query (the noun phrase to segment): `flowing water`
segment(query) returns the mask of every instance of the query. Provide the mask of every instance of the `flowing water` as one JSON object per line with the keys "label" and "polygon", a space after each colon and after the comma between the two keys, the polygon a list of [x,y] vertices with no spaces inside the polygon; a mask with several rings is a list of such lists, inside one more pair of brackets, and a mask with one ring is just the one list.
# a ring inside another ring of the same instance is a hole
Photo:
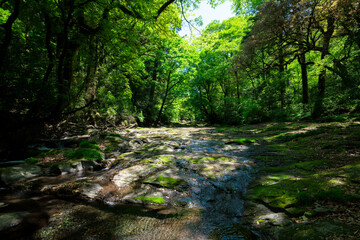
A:
{"label": "flowing water", "polygon": [[[101,171],[91,172],[82,171],[76,174],[67,174],[54,177],[42,177],[34,179],[27,183],[18,191],[3,190],[0,199],[0,213],[10,212],[17,213],[22,216],[22,223],[0,233],[8,239],[261,239],[258,235],[242,225],[239,219],[242,213],[247,186],[252,179],[253,163],[251,156],[256,150],[256,146],[235,144],[232,140],[237,137],[244,137],[243,133],[233,133],[229,135],[217,132],[214,128],[149,128],[145,129],[134,129],[124,133],[128,146],[127,153],[123,154],[117,150],[105,155],[111,167]],[[160,204],[150,204],[146,201],[140,201],[145,198],[162,199]],[[160,177],[174,181],[180,185],[167,185],[160,181]],[[124,144],[123,138],[107,138],[108,142]],[[252,133],[245,133],[246,137]]]}

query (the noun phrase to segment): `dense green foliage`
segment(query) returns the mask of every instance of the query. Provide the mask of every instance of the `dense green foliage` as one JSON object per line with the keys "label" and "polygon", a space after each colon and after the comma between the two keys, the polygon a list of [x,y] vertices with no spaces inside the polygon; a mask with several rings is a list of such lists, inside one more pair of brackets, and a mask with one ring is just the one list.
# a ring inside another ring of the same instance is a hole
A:
{"label": "dense green foliage", "polygon": [[201,52],[196,74],[193,81],[194,91],[193,97],[198,116],[212,122],[217,122],[233,124],[257,122],[273,120],[292,120],[355,112],[359,112],[360,106],[359,37],[359,14],[360,10],[359,3],[350,0],[328,1],[289,0],[273,1],[239,1],[234,2],[238,12],[242,17],[233,18],[221,23],[213,23],[207,28],[199,39]]}
{"label": "dense green foliage", "polygon": [[[0,77],[0,112],[5,126],[18,126],[28,123],[58,122],[65,119],[70,119],[87,124],[131,124],[155,125],[182,120],[195,120],[221,123],[236,124],[274,120],[296,119],[326,115],[355,112],[360,109],[360,18],[360,7],[358,1],[346,0],[327,1],[321,0],[309,0],[251,1],[233,0],[234,7],[238,15],[221,23],[216,21],[207,26],[201,35],[188,41],[176,34],[181,27],[183,16],[200,2],[199,0],[154,0],[150,1],[78,0],[50,0],[42,1],[6,0],[0,2]],[[210,1],[215,6],[222,1]]]}

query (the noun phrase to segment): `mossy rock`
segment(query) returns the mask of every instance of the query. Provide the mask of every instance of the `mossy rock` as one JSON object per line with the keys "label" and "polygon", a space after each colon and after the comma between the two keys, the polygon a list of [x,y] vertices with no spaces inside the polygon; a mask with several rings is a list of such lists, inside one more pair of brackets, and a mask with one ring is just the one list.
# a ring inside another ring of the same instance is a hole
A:
{"label": "mossy rock", "polygon": [[137,196],[139,197],[135,197],[134,200],[139,200],[145,203],[147,203],[162,204],[166,203],[163,197],[158,197],[142,196]]}
{"label": "mossy rock", "polygon": [[324,160],[317,160],[313,161],[309,161],[296,163],[291,164],[286,166],[280,167],[264,168],[263,171],[268,172],[284,172],[289,170],[298,169],[304,170],[307,171],[311,171],[315,169],[317,167],[321,166],[326,163],[325,162]]}
{"label": "mossy rock", "polygon": [[31,157],[24,160],[24,162],[28,164],[35,164],[39,162],[40,160],[38,158],[34,157]]}
{"label": "mossy rock", "polygon": [[317,221],[317,222],[306,224],[298,224],[285,228],[278,233],[280,240],[316,240],[326,238],[331,240],[331,236],[338,234],[353,235],[355,231],[360,229],[358,226],[354,226],[348,225],[342,223],[330,221]]}
{"label": "mossy rock", "polygon": [[256,142],[256,139],[250,138],[234,138],[230,140],[227,144],[238,144],[243,145],[252,144]]}
{"label": "mossy rock", "polygon": [[234,158],[222,156],[210,156],[208,157],[204,157],[188,158],[189,163],[194,164],[201,164],[211,162],[232,162],[237,161]]}
{"label": "mossy rock", "polygon": [[285,210],[288,214],[292,216],[297,217],[304,215],[305,211],[306,213],[306,208],[300,207],[288,207],[290,208],[285,208]]}
{"label": "mossy rock", "polygon": [[100,150],[99,144],[98,146],[97,143],[95,140],[84,140],[86,141],[82,141],[79,143],[79,147],[82,148],[86,148],[91,149]]}
{"label": "mossy rock", "polygon": [[258,183],[261,183],[251,188],[250,187],[248,198],[260,200],[266,203],[270,206],[274,208],[281,208],[279,209],[287,208],[295,206],[299,207],[311,205],[317,197],[318,193],[328,188],[327,182],[325,179],[315,178],[311,178],[297,179],[290,175],[282,174],[278,174],[276,175],[271,175],[265,178]]}
{"label": "mossy rock", "polygon": [[179,185],[186,183],[186,181],[182,179],[180,179],[169,177],[165,177],[161,175],[159,177],[155,178],[149,178],[144,181],[146,183],[152,183],[160,185],[164,187],[172,189]]}
{"label": "mossy rock", "polygon": [[102,159],[102,154],[99,152],[95,150],[91,149],[83,148],[84,149],[80,149],[66,153],[65,156],[73,160],[79,160],[83,159],[95,161],[101,161]]}

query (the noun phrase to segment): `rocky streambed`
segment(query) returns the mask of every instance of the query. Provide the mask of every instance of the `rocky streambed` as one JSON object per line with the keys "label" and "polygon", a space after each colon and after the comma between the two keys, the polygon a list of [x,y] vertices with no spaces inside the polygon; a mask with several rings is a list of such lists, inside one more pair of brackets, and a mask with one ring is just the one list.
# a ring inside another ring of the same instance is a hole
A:
{"label": "rocky streambed", "polygon": [[61,144],[48,141],[31,147],[42,148],[42,152],[35,157],[26,160],[27,163],[1,169],[2,184],[0,202],[0,233],[8,239],[268,239],[252,230],[259,225],[267,227],[282,227],[291,225],[293,221],[283,212],[277,212],[259,201],[245,201],[248,185],[253,181],[257,171],[265,161],[255,161],[253,157],[261,155],[270,156],[275,153],[270,151],[258,141],[258,137],[250,128],[243,131],[224,131],[220,129],[183,127],[185,128],[141,128],[109,133],[93,131],[85,135],[62,139]]}

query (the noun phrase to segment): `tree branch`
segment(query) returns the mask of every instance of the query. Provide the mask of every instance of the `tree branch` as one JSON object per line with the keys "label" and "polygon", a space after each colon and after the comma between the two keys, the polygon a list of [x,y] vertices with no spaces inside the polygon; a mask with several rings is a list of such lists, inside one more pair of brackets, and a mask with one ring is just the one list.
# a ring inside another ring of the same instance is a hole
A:
{"label": "tree branch", "polygon": [[176,1],[177,0],[169,0],[163,4],[157,12],[157,16],[155,16],[155,20],[157,20],[157,19],[166,8],[170,5]]}
{"label": "tree branch", "polygon": [[94,103],[99,101],[97,99],[93,99],[91,100],[85,105],[81,107],[75,109],[71,111],[64,113],[62,114],[65,115],[69,115],[75,113],[88,107]]}
{"label": "tree branch", "polygon": [[132,11],[127,8],[123,5],[119,4],[121,5],[118,6],[121,11],[126,14],[135,18],[140,19],[142,20],[143,18],[138,12],[134,11]]}

